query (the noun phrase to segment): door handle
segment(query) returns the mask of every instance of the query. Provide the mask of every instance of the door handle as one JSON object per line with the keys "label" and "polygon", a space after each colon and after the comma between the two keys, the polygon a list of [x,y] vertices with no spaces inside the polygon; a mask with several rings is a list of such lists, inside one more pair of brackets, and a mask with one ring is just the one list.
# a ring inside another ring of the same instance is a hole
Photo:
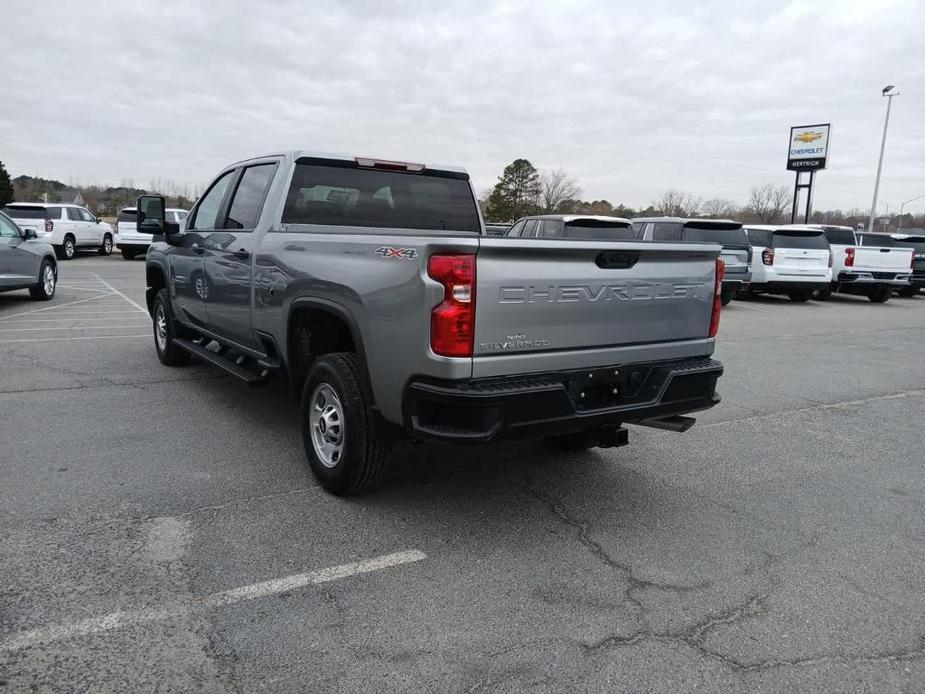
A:
{"label": "door handle", "polygon": [[240,249],[234,252],[233,251],[233,256],[238,259],[245,260],[250,257],[250,253],[245,249]]}

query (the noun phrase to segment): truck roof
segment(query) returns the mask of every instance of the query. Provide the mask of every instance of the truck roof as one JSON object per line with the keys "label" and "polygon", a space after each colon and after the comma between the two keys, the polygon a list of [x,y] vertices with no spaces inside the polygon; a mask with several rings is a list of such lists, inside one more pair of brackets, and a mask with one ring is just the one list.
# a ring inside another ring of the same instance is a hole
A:
{"label": "truck roof", "polygon": [[795,224],[791,225],[744,224],[744,228],[749,229],[769,231],[773,232],[793,230],[798,231],[806,231],[819,232],[824,231],[819,226],[807,225],[799,225]]}
{"label": "truck roof", "polygon": [[27,202],[13,201],[15,202],[8,203],[6,207],[15,206],[44,208],[47,207],[70,207],[83,208],[84,206],[71,203],[55,203],[33,202]]}
{"label": "truck roof", "polygon": [[692,222],[712,222],[736,225],[741,226],[741,223],[727,218],[676,217],[668,216],[655,216],[651,217],[636,217],[632,218],[632,222],[674,222],[684,224]]}
{"label": "truck roof", "polygon": [[230,164],[226,169],[246,164],[253,161],[275,157],[287,157],[295,161],[302,159],[324,159],[349,162],[356,162],[360,160],[388,163],[411,164],[422,165],[425,169],[451,172],[464,174],[468,176],[466,169],[456,165],[429,163],[418,161],[411,161],[404,159],[373,157],[366,155],[354,155],[342,153],[323,152],[312,150],[290,150],[268,153],[260,156],[247,158]]}
{"label": "truck roof", "polygon": [[626,224],[631,226],[631,221],[628,219],[610,216],[600,215],[570,214],[549,214],[545,215],[528,215],[523,219],[539,219],[563,221],[565,223],[586,220]]}

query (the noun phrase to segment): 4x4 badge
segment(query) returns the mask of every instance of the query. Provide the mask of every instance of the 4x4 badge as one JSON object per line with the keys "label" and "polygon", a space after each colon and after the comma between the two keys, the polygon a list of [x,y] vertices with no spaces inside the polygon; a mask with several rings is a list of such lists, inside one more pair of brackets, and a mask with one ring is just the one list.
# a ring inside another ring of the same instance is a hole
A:
{"label": "4x4 badge", "polygon": [[379,247],[374,252],[385,258],[393,258],[407,260],[414,259],[417,255],[416,249],[410,248]]}

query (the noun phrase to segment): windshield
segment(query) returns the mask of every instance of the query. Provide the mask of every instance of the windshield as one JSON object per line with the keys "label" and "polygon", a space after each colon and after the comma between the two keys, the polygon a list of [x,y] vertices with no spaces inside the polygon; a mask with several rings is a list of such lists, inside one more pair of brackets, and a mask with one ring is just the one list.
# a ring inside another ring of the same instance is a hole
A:
{"label": "windshield", "polygon": [[297,163],[282,217],[282,223],[432,230],[449,230],[480,233],[481,227],[473,194],[467,176],[455,174],[442,175],[434,172],[414,173],[379,170],[338,164],[330,165]]}
{"label": "windshield", "polygon": [[829,245],[825,236],[821,231],[817,232],[799,231],[774,231],[772,244],[774,248],[801,249],[828,249]]}
{"label": "windshield", "polygon": [[590,220],[576,220],[565,225],[563,238],[581,240],[636,240],[636,233],[629,223],[614,222],[588,219]]}
{"label": "windshield", "polygon": [[12,205],[7,205],[4,209],[9,216],[15,219],[36,219],[43,220],[47,218],[47,209],[43,207]]}
{"label": "windshield", "polygon": [[728,245],[732,244],[743,245],[748,245],[748,238],[743,228],[723,228],[719,229],[697,228],[686,226],[684,237],[686,241],[695,242],[711,242]]}

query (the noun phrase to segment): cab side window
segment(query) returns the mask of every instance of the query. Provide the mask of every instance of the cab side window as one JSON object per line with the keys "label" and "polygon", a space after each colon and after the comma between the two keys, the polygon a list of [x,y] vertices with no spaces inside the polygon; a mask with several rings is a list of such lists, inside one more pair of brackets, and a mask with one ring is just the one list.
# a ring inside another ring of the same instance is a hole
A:
{"label": "cab side window", "polygon": [[655,223],[651,238],[655,241],[682,241],[682,225],[675,223]]}
{"label": "cab side window", "polygon": [[235,191],[230,207],[227,222],[224,228],[236,230],[253,230],[258,222],[272,178],[276,168],[276,164],[261,164],[245,168]]}
{"label": "cab side window", "polygon": [[235,172],[230,170],[217,179],[203,197],[194,213],[192,222],[189,226],[189,230],[213,230],[217,228],[218,219],[226,192]]}
{"label": "cab side window", "polygon": [[534,219],[530,219],[525,222],[525,225],[521,236],[525,238],[534,238],[536,235],[536,231],[538,224],[537,220]]}
{"label": "cab side window", "polygon": [[541,238],[562,238],[564,225],[561,220],[542,220],[540,229],[537,236]]}
{"label": "cab side window", "polygon": [[81,217],[82,221],[96,223],[96,218],[87,210],[82,208],[78,208],[78,212]]}
{"label": "cab side window", "polygon": [[78,209],[71,207],[65,208],[67,212],[67,216],[70,221],[84,221]]}

